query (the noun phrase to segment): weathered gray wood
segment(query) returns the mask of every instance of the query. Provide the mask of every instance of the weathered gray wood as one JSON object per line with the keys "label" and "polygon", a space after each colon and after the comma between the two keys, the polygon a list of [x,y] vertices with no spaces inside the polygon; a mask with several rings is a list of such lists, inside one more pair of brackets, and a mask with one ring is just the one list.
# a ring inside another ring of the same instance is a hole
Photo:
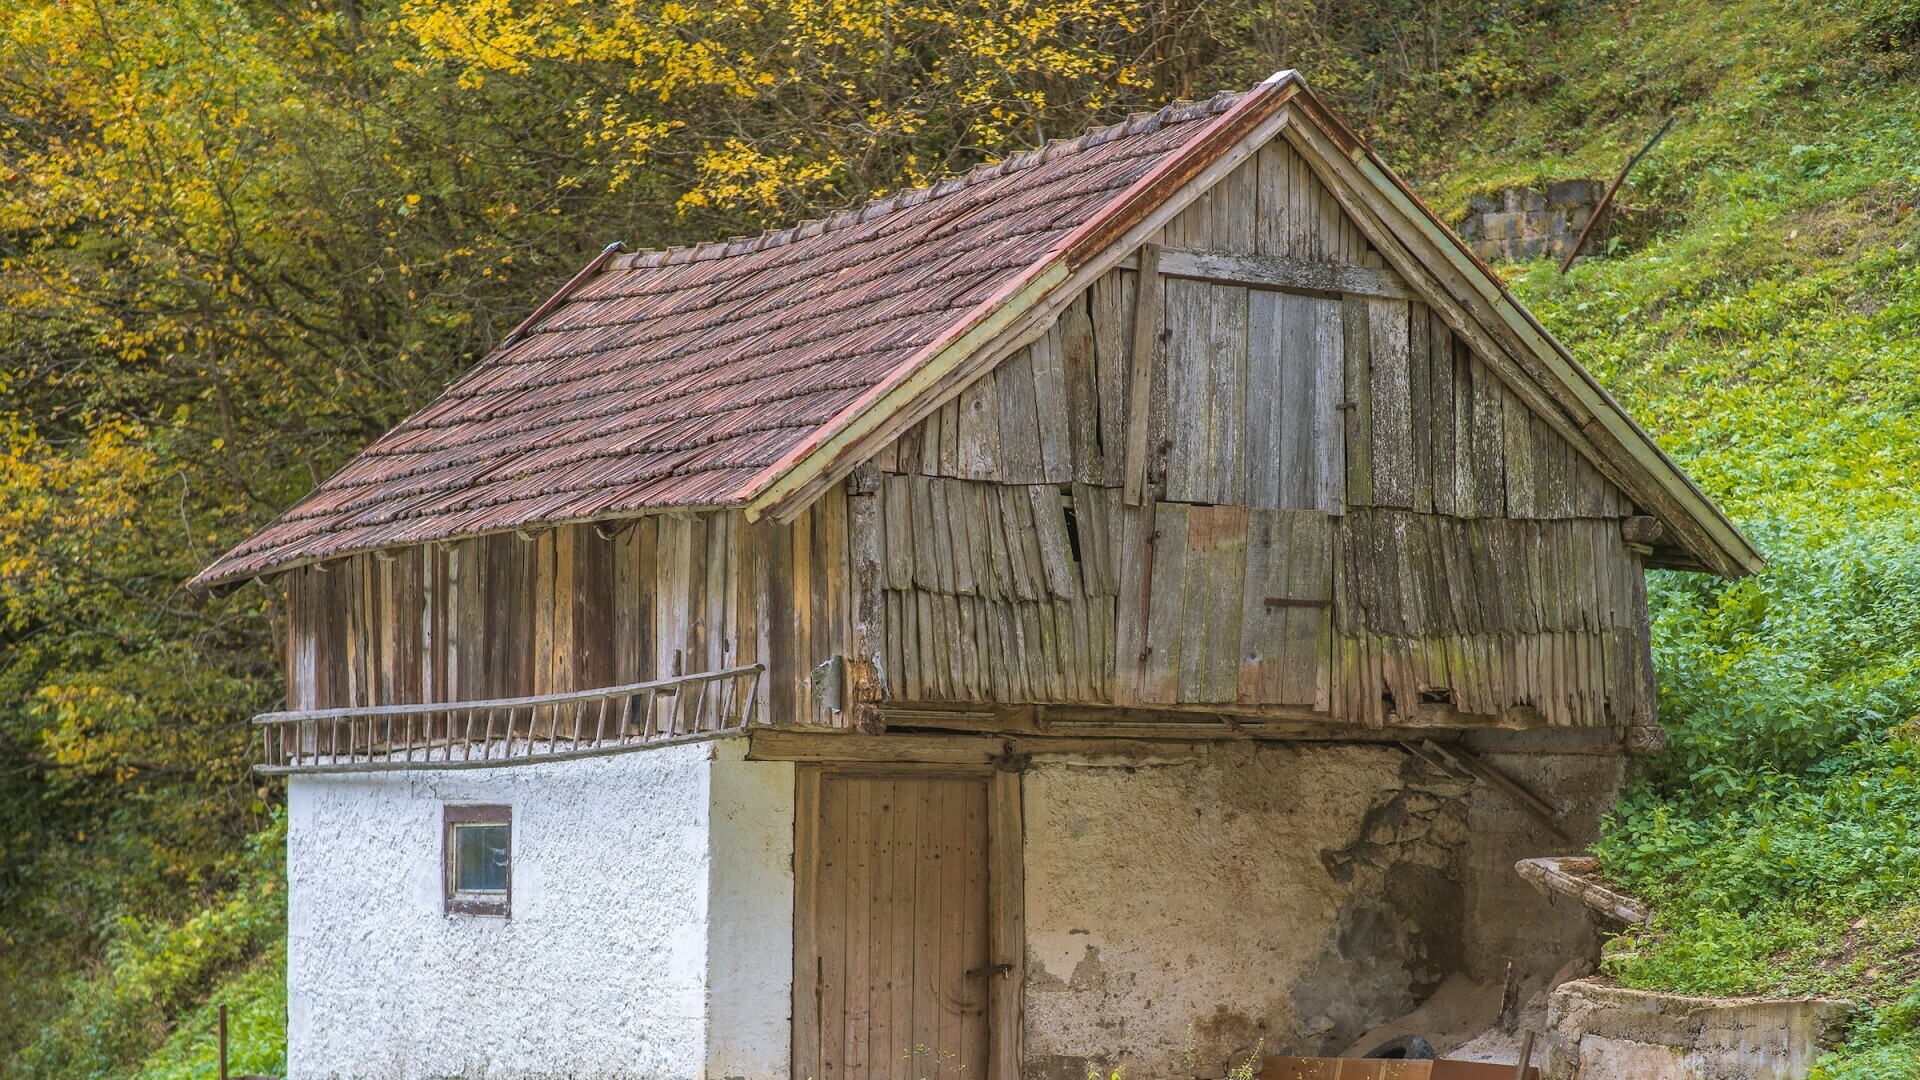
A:
{"label": "weathered gray wood", "polygon": [[1145,633],[1145,661],[1139,692],[1141,702],[1171,703],[1178,700],[1184,608],[1183,595],[1187,559],[1189,506],[1179,503],[1157,503],[1154,508],[1155,539],[1152,546]]}
{"label": "weathered gray wood", "polygon": [[1158,268],[1160,247],[1148,243],[1141,248],[1135,291],[1132,332],[1129,338],[1128,402],[1125,438],[1124,495],[1126,503],[1135,507],[1143,504],[1147,477],[1149,438],[1147,419],[1151,405],[1152,370],[1157,338],[1161,330],[1164,289]]}
{"label": "weathered gray wood", "polygon": [[1304,303],[1312,326],[1310,363],[1314,367],[1311,423],[1316,454],[1313,470],[1317,482],[1307,505],[1329,513],[1341,513],[1344,505],[1347,411],[1340,408],[1344,400],[1343,377],[1345,357],[1343,304],[1339,301],[1315,299]]}
{"label": "weathered gray wood", "polygon": [[1116,589],[1114,627],[1112,698],[1116,704],[1130,704],[1140,700],[1140,688],[1147,647],[1145,631],[1148,616],[1152,524],[1150,507],[1126,505],[1123,501],[1117,509]]}
{"label": "weathered gray wood", "polygon": [[1291,256],[1288,233],[1290,162],[1295,152],[1284,143],[1276,140],[1261,148],[1255,158],[1255,181],[1257,216],[1255,224],[1255,249],[1258,254],[1273,257]]}
{"label": "weathered gray wood", "polygon": [[1188,515],[1187,547],[1181,591],[1179,682],[1179,700],[1188,703],[1222,703],[1235,701],[1239,668],[1244,575],[1247,558],[1247,509],[1236,506],[1192,507]]}
{"label": "weathered gray wood", "polygon": [[1070,483],[1074,477],[1074,465],[1068,413],[1068,391],[1063,323],[1058,321],[1028,349],[1033,357],[1034,397],[1041,449],[1041,482],[1055,484]]}
{"label": "weathered gray wood", "polygon": [[1066,434],[1072,465],[1072,480],[1082,483],[1098,483],[1104,472],[1103,457],[1099,434],[1099,410],[1094,329],[1084,302],[1075,302],[1060,316],[1061,358],[1066,396]]}
{"label": "weathered gray wood", "polygon": [[1211,230],[1210,241],[1202,246],[1218,252],[1237,254],[1251,254],[1255,249],[1255,228],[1257,173],[1257,159],[1249,159],[1217,182],[1212,190],[1214,196],[1208,208]]}
{"label": "weathered gray wood", "polygon": [[1429,475],[1432,508],[1437,514],[1455,513],[1457,483],[1455,466],[1456,400],[1452,335],[1441,317],[1428,309],[1428,360],[1431,418],[1430,438],[1431,464]]}
{"label": "weathered gray wood", "polygon": [[1531,411],[1510,392],[1501,393],[1505,457],[1507,517],[1530,518],[1538,516],[1535,485],[1537,471]]}
{"label": "weathered gray wood", "polygon": [[1216,284],[1323,295],[1330,298],[1345,296],[1405,300],[1418,299],[1418,295],[1390,271],[1335,262],[1315,261],[1289,255],[1237,254],[1221,251],[1198,250],[1169,246],[1161,252],[1160,273],[1169,277],[1200,280]]}
{"label": "weathered gray wood", "polygon": [[1503,407],[1504,391],[1494,374],[1475,357],[1470,362],[1472,396],[1472,463],[1476,510],[1483,516],[1504,516],[1506,512],[1506,477],[1505,424]]}
{"label": "weathered gray wood", "polygon": [[1035,370],[1034,345],[1018,351],[995,370],[995,380],[999,407],[1001,483],[1028,484],[1045,482],[1043,449],[1041,443],[1040,418],[1035,397]]}
{"label": "weathered gray wood", "polygon": [[1404,508],[1411,507],[1413,494],[1413,461],[1411,395],[1409,375],[1408,306],[1404,301],[1369,301],[1371,409],[1372,504]]}
{"label": "weathered gray wood", "polygon": [[1349,298],[1342,305],[1343,382],[1345,395],[1342,407],[1346,467],[1345,499],[1348,506],[1368,506],[1373,504],[1373,491],[1371,373],[1371,335],[1369,302]]}
{"label": "weathered gray wood", "polygon": [[1034,486],[1026,488],[1034,523],[1034,534],[1048,590],[1053,597],[1072,598],[1079,596],[1078,579],[1066,530],[1060,490],[1050,486]]}
{"label": "weathered gray wood", "polygon": [[1408,342],[1408,377],[1411,432],[1411,508],[1418,513],[1431,513],[1433,505],[1433,462],[1432,447],[1435,412],[1432,397],[1428,309],[1424,303],[1409,303]]}
{"label": "weathered gray wood", "polygon": [[995,480],[1000,475],[998,393],[994,372],[989,371],[963,390],[959,398],[958,475],[971,480]]}
{"label": "weathered gray wood", "polygon": [[1278,293],[1256,290],[1249,292],[1246,330],[1247,370],[1245,384],[1246,504],[1256,508],[1275,508],[1285,505],[1282,493],[1294,464],[1288,446],[1301,435],[1285,424],[1285,385],[1289,371],[1289,351],[1282,312],[1284,297]]}
{"label": "weathered gray wood", "polygon": [[1214,286],[1209,289],[1210,314],[1207,352],[1210,360],[1210,444],[1207,457],[1193,466],[1205,469],[1207,483],[1196,485],[1210,492],[1207,502],[1241,504],[1246,502],[1248,452],[1244,436],[1247,406],[1248,348],[1248,291],[1238,287]]}
{"label": "weathered gray wood", "polygon": [[1125,482],[1129,386],[1129,333],[1132,321],[1135,276],[1114,270],[1098,278],[1089,289],[1097,392],[1097,436],[1102,455],[1100,476],[1090,481],[1111,488],[1121,488]]}
{"label": "weathered gray wood", "polygon": [[1213,286],[1179,279],[1165,282],[1168,339],[1166,354],[1166,441],[1169,445],[1166,461],[1166,499],[1180,502],[1213,502],[1214,450],[1212,303]]}

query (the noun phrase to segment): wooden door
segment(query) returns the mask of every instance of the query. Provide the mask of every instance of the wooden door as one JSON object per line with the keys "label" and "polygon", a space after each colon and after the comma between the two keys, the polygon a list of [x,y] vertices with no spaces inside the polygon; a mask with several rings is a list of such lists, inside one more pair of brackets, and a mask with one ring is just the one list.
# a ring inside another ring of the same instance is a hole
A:
{"label": "wooden door", "polygon": [[[794,1050],[795,1080],[955,1080],[1014,1076],[997,1058],[1018,1068],[1012,1028],[1018,1027],[1019,929],[993,913],[1018,903],[995,902],[1013,889],[1015,875],[995,867],[1018,862],[1017,818],[1010,861],[993,843],[996,791],[1007,787],[990,775],[837,772],[829,769],[806,773],[800,782]],[[1017,800],[1017,776],[1008,774]]]}

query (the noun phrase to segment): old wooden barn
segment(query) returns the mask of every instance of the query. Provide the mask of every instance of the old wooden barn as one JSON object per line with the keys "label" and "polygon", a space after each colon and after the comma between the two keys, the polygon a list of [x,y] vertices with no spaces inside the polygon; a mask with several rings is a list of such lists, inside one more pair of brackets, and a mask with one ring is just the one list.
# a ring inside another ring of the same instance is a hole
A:
{"label": "old wooden barn", "polygon": [[1536,896],[1511,872],[1515,859],[1577,848],[1612,801],[1625,755],[1658,745],[1644,575],[1648,566],[1746,575],[1761,557],[1660,449],[1297,77],[1285,72],[1247,92],[1172,107],[817,222],[686,250],[602,253],[477,367],[195,581],[203,589],[263,577],[287,595],[286,710],[257,717],[266,771],[288,776],[291,1076],[606,1076],[840,1080],[966,1075],[1083,1080],[1089,1065],[1213,1077],[1252,1051],[1336,1052],[1444,984],[1573,971],[1596,947],[1585,916]]}

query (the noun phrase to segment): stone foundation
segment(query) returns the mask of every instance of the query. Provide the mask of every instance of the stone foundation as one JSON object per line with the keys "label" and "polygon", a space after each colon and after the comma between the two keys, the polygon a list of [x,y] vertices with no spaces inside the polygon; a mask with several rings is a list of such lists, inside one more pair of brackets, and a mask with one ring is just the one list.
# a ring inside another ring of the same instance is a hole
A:
{"label": "stone foundation", "polygon": [[1548,1019],[1546,1080],[1802,1080],[1823,1051],[1833,1045],[1853,1006],[1846,1001],[1812,998],[1777,1000],[1691,997],[1611,987],[1584,980],[1566,983],[1553,993]]}

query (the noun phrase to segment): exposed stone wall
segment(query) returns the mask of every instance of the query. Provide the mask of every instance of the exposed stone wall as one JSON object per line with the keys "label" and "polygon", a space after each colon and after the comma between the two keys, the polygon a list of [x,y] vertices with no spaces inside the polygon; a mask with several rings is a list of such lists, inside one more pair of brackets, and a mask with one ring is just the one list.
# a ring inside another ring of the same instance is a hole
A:
{"label": "exposed stone wall", "polygon": [[[1604,182],[1584,179],[1561,181],[1545,185],[1544,189],[1510,188],[1495,194],[1470,197],[1467,215],[1456,228],[1459,235],[1480,258],[1487,261],[1518,261],[1546,257],[1561,259],[1577,240],[1604,191]],[[1587,254],[1604,240],[1604,223],[1588,241]]]}
{"label": "exposed stone wall", "polygon": [[[792,766],[743,762],[737,741],[668,747],[613,757],[483,770],[293,777],[289,784],[289,1080],[326,1077],[690,1077],[702,1074],[783,1080],[788,1067],[787,1012],[791,994]],[[513,808],[513,905],[509,919],[444,915],[441,858],[442,805],[449,802],[508,804]]]}

